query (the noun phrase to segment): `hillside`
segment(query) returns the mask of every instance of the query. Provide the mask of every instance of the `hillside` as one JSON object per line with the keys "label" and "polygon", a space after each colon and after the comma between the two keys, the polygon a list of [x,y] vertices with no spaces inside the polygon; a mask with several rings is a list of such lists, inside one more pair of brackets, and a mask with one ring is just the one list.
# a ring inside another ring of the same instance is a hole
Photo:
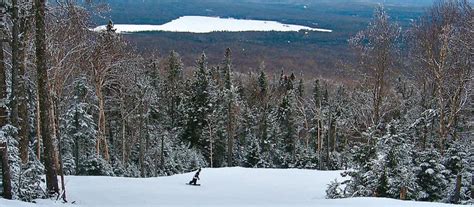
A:
{"label": "hillside", "polygon": [[328,183],[337,178],[341,180],[339,175],[340,171],[327,171],[284,169],[258,169],[236,168],[221,168],[217,169],[203,169],[201,173],[200,187],[184,185],[194,174],[189,173],[166,177],[150,178],[87,177],[83,176],[71,176],[66,178],[69,202],[76,202],[73,206],[47,200],[38,200],[38,205],[13,201],[0,200],[0,207],[37,207],[56,206],[95,207],[170,206],[295,206],[318,206],[327,207],[334,206],[357,207],[368,207],[372,206],[383,207],[443,207],[456,206],[437,203],[413,202],[379,198],[358,198],[331,200],[325,199],[325,191]]}

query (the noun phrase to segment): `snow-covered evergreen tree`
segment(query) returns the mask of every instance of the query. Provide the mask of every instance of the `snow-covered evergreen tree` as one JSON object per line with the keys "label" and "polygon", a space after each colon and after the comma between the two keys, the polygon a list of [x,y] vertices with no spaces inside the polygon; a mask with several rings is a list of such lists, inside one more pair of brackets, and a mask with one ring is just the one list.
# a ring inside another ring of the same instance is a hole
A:
{"label": "snow-covered evergreen tree", "polygon": [[439,201],[444,198],[443,193],[447,186],[448,181],[445,175],[446,171],[445,167],[441,163],[441,156],[439,152],[434,148],[429,148],[416,154],[416,169],[417,181],[420,188],[417,196],[417,200],[426,201]]}
{"label": "snow-covered evergreen tree", "polygon": [[257,130],[256,132],[256,136],[259,141],[259,147],[261,152],[260,159],[264,161],[265,165],[264,167],[277,167],[275,166],[272,154],[277,154],[279,150],[276,147],[275,141],[276,139],[275,135],[276,121],[275,114],[272,106],[276,103],[271,103],[271,93],[270,84],[267,76],[264,70],[264,66],[263,63],[260,67],[260,73],[257,79],[257,84],[255,93],[256,99],[256,108],[254,114],[255,114]]}
{"label": "snow-covered evergreen tree", "polygon": [[97,126],[91,112],[95,108],[85,100],[90,90],[84,78],[80,78],[73,83],[74,87],[74,96],[70,106],[65,115],[63,125],[62,152],[61,152],[64,159],[64,173],[67,174],[92,175],[114,175],[111,166],[96,152],[95,148],[97,136]]}
{"label": "snow-covered evergreen tree", "polygon": [[[299,143],[297,139],[297,132],[295,107],[295,95],[293,90],[290,90],[283,98],[279,106],[277,112],[278,128],[278,133],[275,138],[276,138],[281,151],[284,153],[281,155],[281,167],[293,167],[296,157],[296,150]],[[288,86],[293,83],[287,82]]]}
{"label": "snow-covered evergreen tree", "polygon": [[42,187],[44,183],[42,176],[44,173],[44,167],[40,161],[36,157],[30,149],[30,154],[28,163],[22,167],[20,178],[20,188],[19,195],[20,199],[26,201],[30,202],[34,200],[34,199],[43,198],[46,196],[44,191]]}
{"label": "snow-covered evergreen tree", "polygon": [[[194,74],[193,80],[188,89],[189,89],[188,93],[183,102],[185,122],[183,127],[183,131],[181,135],[182,140],[189,143],[189,148],[195,148],[200,150],[204,155],[209,155],[209,150],[205,150],[209,145],[209,138],[204,136],[203,135],[203,131],[208,124],[208,119],[213,107],[215,107],[215,103],[212,103],[211,94],[211,80],[209,76],[208,65],[206,55],[203,53],[196,63],[196,70]],[[208,158],[210,156],[204,156]]]}
{"label": "snow-covered evergreen tree", "polygon": [[300,144],[298,145],[297,145],[295,161],[294,166],[295,168],[308,169],[317,169],[319,165],[318,160],[318,156],[316,152],[314,150],[305,148],[304,145]]}
{"label": "snow-covered evergreen tree", "polygon": [[348,171],[347,174],[352,177],[347,183],[346,192],[348,196],[372,196],[398,198],[402,195],[406,195],[405,199],[413,199],[417,197],[420,187],[416,179],[417,173],[413,159],[414,155],[414,148],[407,134],[403,132],[404,127],[399,125],[399,121],[394,121],[379,129],[371,128],[366,135],[370,139],[374,139],[375,145],[373,146],[369,145],[355,148],[353,160],[355,171]]}
{"label": "snow-covered evergreen tree", "polygon": [[[457,140],[450,143],[449,142],[449,146],[441,161],[446,170],[445,174],[448,181],[447,186],[443,193],[444,197],[442,201],[450,203],[468,203],[471,199],[471,191],[473,172],[471,161],[472,162],[474,158],[474,155],[469,153],[470,147],[470,140]],[[458,179],[458,175],[461,180],[460,188],[456,190]],[[455,191],[460,190],[457,192]]]}
{"label": "snow-covered evergreen tree", "polygon": [[18,142],[16,138],[18,134],[18,129],[11,125],[7,124],[1,128],[0,133],[0,142],[7,143],[8,155],[8,164],[10,168],[11,184],[12,195],[12,199],[19,199],[21,195],[20,194],[20,180],[21,166],[20,153],[18,147]]}
{"label": "snow-covered evergreen tree", "polygon": [[345,193],[345,189],[342,185],[342,183],[341,183],[336,180],[335,180],[328,184],[328,187],[326,191],[326,198],[333,199],[345,198],[346,197]]}
{"label": "snow-covered evergreen tree", "polygon": [[388,134],[381,138],[377,147],[379,152],[377,156],[384,156],[385,158],[388,182],[387,188],[387,196],[394,198],[399,198],[401,191],[406,191],[407,198],[414,198],[416,197],[415,193],[418,192],[418,188],[416,180],[416,173],[414,172],[413,153],[414,153],[413,146],[407,134],[402,131],[402,126],[400,126],[398,121],[392,121],[387,127]]}

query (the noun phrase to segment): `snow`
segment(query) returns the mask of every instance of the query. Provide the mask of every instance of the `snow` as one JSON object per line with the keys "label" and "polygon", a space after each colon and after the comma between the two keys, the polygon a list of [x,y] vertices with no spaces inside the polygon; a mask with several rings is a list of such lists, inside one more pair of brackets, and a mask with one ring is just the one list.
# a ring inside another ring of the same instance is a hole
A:
{"label": "snow", "polygon": [[[136,32],[155,31],[180,32],[199,33],[209,33],[219,31],[235,32],[252,31],[280,31],[284,32],[291,31],[297,31],[304,30],[322,32],[332,32],[332,30],[315,28],[297,25],[285,24],[279,22],[273,21],[251,20],[215,17],[199,16],[183,16],[162,25],[148,25],[126,24],[114,24],[114,27],[118,33]],[[105,30],[106,26],[102,25],[92,30],[97,31],[101,31]]]}
{"label": "snow", "polygon": [[426,170],[425,173],[426,173],[430,175],[434,174],[436,172],[432,169],[430,168]]}
{"label": "snow", "polygon": [[75,201],[75,204],[64,204],[50,200],[38,200],[36,204],[0,199],[0,207],[92,207],[131,207],[138,206],[142,207],[161,206],[185,207],[190,206],[263,206],[302,206],[310,206],[333,207],[341,206],[352,207],[367,207],[372,206],[395,207],[401,206],[420,207],[431,207],[456,206],[436,203],[415,202],[381,198],[355,198],[330,200],[325,198],[325,191],[329,182],[335,179],[343,180],[340,176],[340,171],[323,171],[288,169],[249,169],[236,167],[238,168],[226,168],[212,169],[204,168],[201,173],[200,179],[201,187],[185,185],[193,176],[194,172],[166,177],[150,178],[128,178],[81,176],[66,176],[66,181],[69,203]]}

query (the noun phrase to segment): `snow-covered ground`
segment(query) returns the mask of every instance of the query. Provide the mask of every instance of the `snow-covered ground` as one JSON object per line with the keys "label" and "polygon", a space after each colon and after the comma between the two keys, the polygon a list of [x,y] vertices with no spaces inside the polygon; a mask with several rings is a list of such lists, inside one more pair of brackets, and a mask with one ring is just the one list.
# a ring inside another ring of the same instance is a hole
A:
{"label": "snow-covered ground", "polygon": [[[181,32],[198,33],[208,33],[218,31],[236,32],[249,31],[298,31],[303,30],[323,32],[332,32],[332,30],[315,28],[297,25],[285,24],[274,21],[250,20],[214,17],[198,16],[183,16],[162,25],[147,25],[125,24],[115,24],[114,27],[120,33],[133,32],[156,31]],[[105,30],[105,24],[94,29],[96,31]]]}
{"label": "snow-covered ground", "polygon": [[225,206],[255,206],[263,207],[286,206],[291,207],[295,206],[348,207],[396,207],[400,206],[413,207],[432,207],[455,206],[445,204],[403,201],[391,199],[373,198],[360,198],[329,200],[325,198],[325,190],[328,183],[336,178],[341,179],[338,171],[322,171],[287,169],[257,169],[231,168],[205,169],[201,173],[201,186],[194,186],[184,185],[192,178],[194,173],[189,173],[167,177],[151,178],[86,177],[74,176],[66,177],[69,203],[75,201],[75,204],[65,204],[48,200],[39,200],[37,204],[25,203],[0,199],[0,207],[55,207],[59,206],[68,207],[72,206],[77,207],[158,207],[171,206],[175,207],[208,206],[218,207]]}

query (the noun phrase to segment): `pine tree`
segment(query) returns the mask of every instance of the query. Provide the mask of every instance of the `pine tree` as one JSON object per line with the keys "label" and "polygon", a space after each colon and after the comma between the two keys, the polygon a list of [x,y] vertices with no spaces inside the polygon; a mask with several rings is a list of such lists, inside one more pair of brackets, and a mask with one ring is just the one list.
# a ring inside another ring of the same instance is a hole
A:
{"label": "pine tree", "polygon": [[407,196],[403,199],[416,199],[421,186],[416,177],[418,175],[413,160],[414,154],[413,145],[410,141],[408,136],[404,131],[408,127],[400,126],[398,121],[393,121],[382,128],[377,128],[371,127],[364,135],[375,141],[375,145],[368,145],[361,147],[356,147],[353,153],[354,157],[352,159],[356,171],[348,171],[347,174],[351,176],[351,180],[347,182],[347,186],[346,190],[348,196],[370,196],[398,198],[403,194]]}
{"label": "pine tree", "polygon": [[16,138],[18,135],[18,130],[14,126],[7,124],[1,128],[0,133],[0,143],[6,143],[7,148],[8,162],[10,178],[11,186],[11,199],[20,199],[19,191],[20,193],[20,181],[21,165],[20,154],[18,146],[19,144]]}
{"label": "pine tree", "polygon": [[228,48],[225,53],[225,57],[222,68],[223,72],[223,81],[222,79],[223,86],[219,92],[219,97],[221,100],[217,101],[217,117],[219,117],[219,121],[215,124],[219,125],[223,124],[221,127],[220,134],[222,134],[221,139],[225,140],[225,148],[226,166],[233,166],[236,164],[234,158],[234,149],[237,148],[235,137],[235,133],[238,122],[238,116],[237,111],[239,106],[238,95],[237,90],[234,85],[231,78],[233,73],[232,68],[231,50]]}
{"label": "pine tree", "polygon": [[31,202],[35,199],[42,198],[45,196],[42,187],[41,187],[44,183],[42,176],[44,171],[44,167],[40,161],[34,156],[34,152],[30,150],[29,160],[26,165],[23,166],[20,177],[20,188],[19,195],[20,199],[24,201]]}
{"label": "pine tree", "polygon": [[322,98],[319,80],[317,78],[314,83],[312,97],[312,107],[314,107],[312,117],[312,126],[310,130],[313,139],[314,151],[317,152],[319,168],[320,170],[322,167],[321,159],[322,143],[322,113],[321,106]]}
{"label": "pine tree", "polygon": [[429,148],[424,151],[419,152],[416,156],[416,172],[418,184],[420,186],[420,190],[417,196],[417,200],[426,201],[440,201],[444,197],[443,192],[447,185],[447,180],[444,174],[445,168],[441,163],[441,155],[435,148]]}
{"label": "pine tree", "polygon": [[377,146],[379,152],[377,156],[385,156],[385,161],[386,177],[388,178],[387,187],[387,197],[396,198],[400,198],[400,192],[406,190],[407,198],[415,198],[419,188],[416,179],[415,167],[413,161],[413,149],[414,147],[406,133],[402,132],[398,121],[393,121],[387,125],[387,131],[388,133],[379,140]]}
{"label": "pine tree", "polygon": [[269,124],[270,104],[268,103],[269,95],[268,80],[265,73],[262,69],[258,78],[258,86],[257,90],[258,102],[258,109],[257,113],[258,125],[257,137],[260,141],[260,147],[263,153],[270,151],[269,130]]}
{"label": "pine tree", "polygon": [[[467,202],[471,199],[471,181],[473,174],[472,175],[473,169],[469,162],[472,162],[473,156],[469,151],[470,141],[468,140],[459,140],[450,142],[445,154],[443,156],[441,161],[443,165],[446,169],[445,174],[448,181],[447,187],[443,193],[444,197],[442,202],[455,203],[463,203]],[[459,189],[456,189],[457,185],[461,185]],[[461,182],[459,184],[458,182],[459,177]]]}
{"label": "pine tree", "polygon": [[189,93],[186,98],[184,105],[185,109],[185,117],[186,121],[184,125],[184,129],[182,135],[181,134],[182,139],[189,143],[189,149],[195,147],[203,152],[204,152],[207,146],[209,146],[207,137],[203,137],[203,129],[208,125],[207,120],[212,107],[214,107],[213,103],[211,103],[210,90],[210,81],[206,55],[203,53],[196,63],[196,71],[195,71],[192,83],[190,84]]}
{"label": "pine tree", "polygon": [[259,121],[258,123],[256,114],[257,114],[256,109],[252,109],[247,106],[242,104],[240,108],[241,108],[241,114],[237,131],[237,135],[240,145],[240,155],[242,158],[241,162],[241,166],[250,167],[264,167],[264,161],[261,155],[262,151],[260,146],[261,142],[257,135]]}
{"label": "pine tree", "polygon": [[299,98],[303,98],[305,94],[304,81],[303,79],[300,79],[298,83],[297,93],[297,97]]}
{"label": "pine tree", "polygon": [[265,162],[262,158],[261,155],[261,150],[259,144],[259,140],[254,137],[249,137],[249,147],[248,147],[246,156],[245,161],[245,165],[243,166],[254,168],[261,167],[265,167],[265,165],[261,165]]}
{"label": "pine tree", "polygon": [[340,186],[343,184],[335,180],[333,182],[332,180],[330,184],[328,184],[328,187],[326,191],[326,198],[330,199],[334,199],[345,198],[346,196],[344,192],[344,187]]}
{"label": "pine tree", "polygon": [[282,152],[284,152],[282,162],[282,167],[293,167],[296,156],[296,149],[298,144],[297,136],[297,132],[295,107],[295,95],[293,90],[290,90],[287,95],[284,96],[278,108],[277,115],[279,129],[279,133],[277,135],[277,139],[281,148]]}
{"label": "pine tree", "polygon": [[184,84],[183,75],[183,64],[180,56],[176,51],[172,51],[169,56],[167,62],[167,67],[165,67],[165,76],[163,86],[163,94],[162,101],[165,102],[165,110],[166,116],[162,116],[167,120],[165,124],[169,125],[169,130],[179,126],[180,120],[181,122],[179,107],[181,103],[181,98],[183,91],[183,82]]}
{"label": "pine tree", "polygon": [[94,107],[89,104],[86,100],[87,95],[91,93],[91,89],[87,85],[83,78],[79,78],[73,83],[74,87],[74,96],[71,104],[64,117],[62,145],[63,145],[62,152],[64,160],[64,173],[67,174],[90,175],[112,175],[113,173],[110,166],[102,157],[98,156],[95,150],[95,146],[97,141],[97,126],[91,113],[91,111]]}

